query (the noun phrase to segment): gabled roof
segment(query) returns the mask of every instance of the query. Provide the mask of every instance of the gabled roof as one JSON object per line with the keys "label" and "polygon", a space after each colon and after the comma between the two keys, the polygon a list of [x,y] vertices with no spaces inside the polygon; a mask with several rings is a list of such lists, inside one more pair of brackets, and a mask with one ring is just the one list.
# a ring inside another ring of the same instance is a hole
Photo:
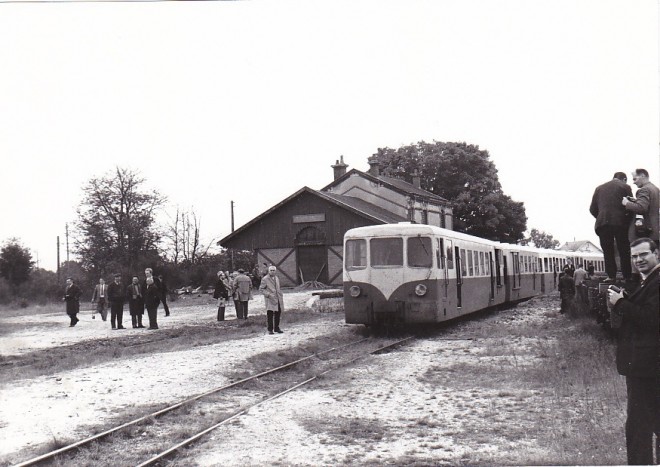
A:
{"label": "gabled roof", "polygon": [[345,174],[321,189],[322,192],[328,192],[330,189],[339,184],[351,176],[356,174],[373,182],[382,184],[393,190],[406,195],[414,195],[436,201],[446,204],[450,204],[448,200],[425,190],[416,187],[412,184],[402,180],[381,175],[376,177],[366,172],[363,172],[356,169],[352,169]]}
{"label": "gabled roof", "polygon": [[339,207],[352,212],[364,218],[377,223],[389,223],[405,221],[408,220],[379,207],[364,201],[356,198],[317,191],[305,186],[296,192],[262,213],[227,236],[218,241],[216,245],[222,245],[236,236],[240,234],[279,208],[283,206],[304,193],[308,193],[323,199]]}

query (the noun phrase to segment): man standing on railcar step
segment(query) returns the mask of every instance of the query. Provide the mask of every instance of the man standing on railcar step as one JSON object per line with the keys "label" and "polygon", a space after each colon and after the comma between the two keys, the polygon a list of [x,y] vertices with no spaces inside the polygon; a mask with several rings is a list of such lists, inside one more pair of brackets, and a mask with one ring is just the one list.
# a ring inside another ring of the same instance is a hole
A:
{"label": "man standing on railcar step", "polygon": [[[639,188],[636,192],[636,198],[629,198],[623,197],[620,201],[626,211],[633,214],[633,218],[630,224],[628,233],[630,243],[638,238],[645,237],[651,238],[657,245],[660,238],[660,190],[654,184],[649,181],[649,173],[644,169],[637,169],[632,173],[634,184]],[[639,220],[634,218],[639,216]]]}
{"label": "man standing on railcar step", "polygon": [[[626,377],[628,401],[625,427],[628,464],[633,465],[643,465],[654,464],[653,455],[653,433],[660,434],[660,389],[660,364],[659,360],[660,344],[660,289],[660,260],[658,256],[658,248],[654,241],[648,238],[640,238],[631,243],[631,259],[643,278],[639,288],[629,295],[611,286],[608,292],[608,298],[613,307],[613,313],[620,317],[621,323],[618,333],[618,343],[616,357],[617,372]],[[660,456],[658,451],[655,456]]]}
{"label": "man standing on railcar step", "polygon": [[596,218],[595,231],[599,238],[604,257],[605,268],[609,281],[613,282],[616,278],[617,267],[615,259],[615,241],[619,254],[622,274],[625,280],[630,280],[632,273],[630,259],[630,250],[628,238],[628,228],[631,220],[631,216],[621,202],[622,198],[632,197],[632,191],[627,182],[627,178],[624,172],[616,172],[611,180],[597,187],[593,195],[590,207],[590,213]]}

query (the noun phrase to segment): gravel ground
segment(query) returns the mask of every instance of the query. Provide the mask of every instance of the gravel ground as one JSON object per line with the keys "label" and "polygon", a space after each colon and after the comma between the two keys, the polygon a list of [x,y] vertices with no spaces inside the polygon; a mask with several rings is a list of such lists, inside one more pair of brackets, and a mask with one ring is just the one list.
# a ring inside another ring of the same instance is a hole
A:
{"label": "gravel ground", "polygon": [[[455,465],[484,458],[484,465],[538,464],[537,459],[552,459],[546,444],[527,435],[537,426],[561,418],[570,421],[574,408],[550,406],[539,391],[513,379],[501,379],[504,368],[532,366],[538,357],[528,349],[553,343],[553,337],[520,337],[515,341],[484,337],[483,329],[516,325],[542,326],[565,318],[557,314],[556,299],[541,298],[481,319],[454,324],[438,336],[423,337],[395,351],[371,357],[344,370],[333,372],[313,386],[287,394],[264,407],[255,407],[228,426],[213,432],[177,465],[336,465],[340,464],[395,465]],[[91,427],[106,422],[119,412],[143,405],[171,403],[227,383],[229,376],[254,354],[291,348],[319,336],[348,327],[341,313],[328,313],[328,319],[307,323],[282,324],[286,334],[270,336],[265,331],[239,339],[178,351],[142,355],[27,380],[6,381],[0,390],[0,457],[9,463],[24,460],[30,449],[51,441],[89,435]],[[0,337],[1,355],[13,355],[102,337],[113,338],[121,333],[160,332],[141,330],[110,331],[108,323],[92,319],[88,311],[77,327],[69,328],[64,313],[0,319],[0,327],[8,323],[17,329]],[[205,306],[173,307],[171,318],[158,317],[163,328],[215,322],[215,308],[210,304]],[[310,292],[289,293],[284,297],[288,310],[313,305]],[[461,378],[461,367],[478,365],[483,374],[478,383]],[[251,318],[265,321],[263,299],[257,296],[250,309]],[[492,351],[505,344],[512,353]],[[476,326],[482,331],[478,338],[471,338]],[[231,321],[234,317],[231,307],[226,314]]]}

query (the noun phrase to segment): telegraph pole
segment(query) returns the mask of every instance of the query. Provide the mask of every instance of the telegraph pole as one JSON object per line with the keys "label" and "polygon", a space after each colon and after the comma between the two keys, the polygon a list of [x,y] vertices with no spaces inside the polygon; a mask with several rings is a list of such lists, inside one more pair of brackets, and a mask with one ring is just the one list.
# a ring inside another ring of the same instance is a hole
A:
{"label": "telegraph pole", "polygon": [[[234,201],[232,200],[230,201],[231,213],[231,231],[233,234],[234,230]],[[234,252],[232,248],[231,250],[231,267],[232,273],[234,270]]]}
{"label": "telegraph pole", "polygon": [[69,261],[69,236],[68,223],[66,223],[65,226],[66,246],[66,258],[67,264]]}
{"label": "telegraph pole", "polygon": [[57,272],[58,284],[60,280],[60,238],[61,237],[57,236],[57,266],[56,270]]}

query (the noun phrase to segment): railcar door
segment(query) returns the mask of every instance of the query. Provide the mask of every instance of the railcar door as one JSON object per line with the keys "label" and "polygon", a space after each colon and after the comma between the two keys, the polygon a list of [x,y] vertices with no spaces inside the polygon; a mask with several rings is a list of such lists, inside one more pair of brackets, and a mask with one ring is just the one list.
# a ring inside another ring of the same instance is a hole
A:
{"label": "railcar door", "polygon": [[457,308],[461,308],[462,304],[462,292],[463,272],[462,263],[463,259],[460,254],[460,249],[457,245],[454,251],[455,255],[456,273],[456,280],[457,302]]}
{"label": "railcar door", "polygon": [[493,269],[493,254],[492,252],[488,252],[488,257],[487,259],[489,268],[490,276],[490,300],[493,301],[495,296],[495,277]]}
{"label": "railcar door", "polygon": [[445,249],[444,239],[438,237],[437,242],[437,258],[438,268],[443,269],[442,275],[443,281],[441,296],[444,302],[448,297],[449,278],[448,275],[448,267]]}

